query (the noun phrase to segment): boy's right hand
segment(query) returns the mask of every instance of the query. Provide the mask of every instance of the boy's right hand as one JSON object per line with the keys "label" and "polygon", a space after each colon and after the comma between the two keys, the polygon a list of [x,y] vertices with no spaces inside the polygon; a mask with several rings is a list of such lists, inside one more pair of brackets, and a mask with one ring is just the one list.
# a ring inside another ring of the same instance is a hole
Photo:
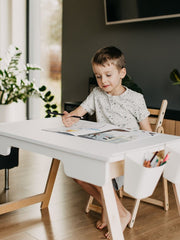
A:
{"label": "boy's right hand", "polygon": [[63,112],[64,115],[62,117],[62,121],[65,126],[65,127],[69,127],[73,125],[75,123],[79,121],[79,119],[77,118],[72,117],[73,114],[69,113],[66,111]]}

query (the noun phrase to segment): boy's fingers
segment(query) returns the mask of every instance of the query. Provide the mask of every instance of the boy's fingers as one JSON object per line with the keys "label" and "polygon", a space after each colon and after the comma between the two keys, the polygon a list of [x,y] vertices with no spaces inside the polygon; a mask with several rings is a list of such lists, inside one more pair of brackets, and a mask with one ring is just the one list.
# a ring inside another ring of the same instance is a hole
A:
{"label": "boy's fingers", "polygon": [[64,116],[68,116],[70,114],[66,111],[63,112]]}
{"label": "boy's fingers", "polygon": [[66,111],[64,111],[63,114],[65,114],[65,115],[69,113]]}
{"label": "boy's fingers", "polygon": [[69,113],[66,111],[63,112],[64,115],[62,116],[62,120],[64,124],[66,127],[70,127],[71,126],[79,120],[79,119],[72,117],[73,115],[73,113]]}
{"label": "boy's fingers", "polygon": [[71,117],[71,114],[66,111],[65,112],[64,110],[63,115],[64,113],[63,118],[66,119]]}

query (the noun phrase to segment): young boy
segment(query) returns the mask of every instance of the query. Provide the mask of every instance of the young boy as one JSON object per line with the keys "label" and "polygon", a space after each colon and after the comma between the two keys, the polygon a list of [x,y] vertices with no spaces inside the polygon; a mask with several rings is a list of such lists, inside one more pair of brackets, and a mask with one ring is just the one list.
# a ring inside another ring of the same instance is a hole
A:
{"label": "young boy", "polygon": [[[149,114],[142,94],[133,91],[122,85],[122,79],[126,76],[125,59],[123,53],[117,47],[110,46],[98,50],[92,59],[92,68],[99,87],[95,87],[83,103],[73,111],[69,113],[65,111],[62,119],[65,126],[69,127],[79,120],[70,116],[74,115],[83,116],[88,112],[90,114],[96,113],[96,118],[98,122],[110,123],[120,127],[120,128],[139,129],[150,131],[152,131],[148,119]],[[74,180],[83,187],[83,189],[91,195],[102,205],[101,194],[101,188],[88,183],[83,182],[79,180]],[[122,228],[124,231],[131,218],[130,212],[124,208],[116,193],[115,195],[121,220]],[[97,221],[96,227],[101,230],[107,226],[105,213],[103,211],[101,221]],[[115,179],[118,189],[122,183],[121,177],[120,178]],[[109,239],[109,232],[104,235]]]}

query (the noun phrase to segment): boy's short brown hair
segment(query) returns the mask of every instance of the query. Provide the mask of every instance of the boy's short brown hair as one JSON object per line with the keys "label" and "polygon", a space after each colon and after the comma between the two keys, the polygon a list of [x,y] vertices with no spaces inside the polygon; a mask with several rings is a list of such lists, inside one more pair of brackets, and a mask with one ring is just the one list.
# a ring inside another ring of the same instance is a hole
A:
{"label": "boy's short brown hair", "polygon": [[101,65],[108,64],[108,62],[115,65],[118,69],[121,69],[125,67],[125,58],[121,50],[113,46],[109,46],[109,47],[102,48],[97,51],[92,59],[91,63],[94,64]]}

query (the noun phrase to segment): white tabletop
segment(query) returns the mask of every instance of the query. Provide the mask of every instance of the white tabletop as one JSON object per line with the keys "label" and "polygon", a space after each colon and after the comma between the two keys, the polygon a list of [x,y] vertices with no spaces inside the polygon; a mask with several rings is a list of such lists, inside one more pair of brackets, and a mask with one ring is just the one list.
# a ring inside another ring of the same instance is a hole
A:
{"label": "white tabletop", "polygon": [[74,136],[65,135],[63,134],[45,131],[43,129],[54,127],[62,126],[61,118],[49,118],[51,119],[28,120],[22,122],[4,123],[0,123],[0,154],[8,155],[8,149],[12,146],[42,154],[61,160],[64,166],[64,170],[67,175],[74,178],[78,178],[85,181],[102,186],[109,177],[108,172],[108,167],[109,163],[122,160],[127,152],[133,151],[152,150],[152,151],[164,149],[166,144],[171,144],[176,142],[180,143],[180,137],[165,134],[161,134],[145,139],[122,143],[111,143],[92,140]]}

